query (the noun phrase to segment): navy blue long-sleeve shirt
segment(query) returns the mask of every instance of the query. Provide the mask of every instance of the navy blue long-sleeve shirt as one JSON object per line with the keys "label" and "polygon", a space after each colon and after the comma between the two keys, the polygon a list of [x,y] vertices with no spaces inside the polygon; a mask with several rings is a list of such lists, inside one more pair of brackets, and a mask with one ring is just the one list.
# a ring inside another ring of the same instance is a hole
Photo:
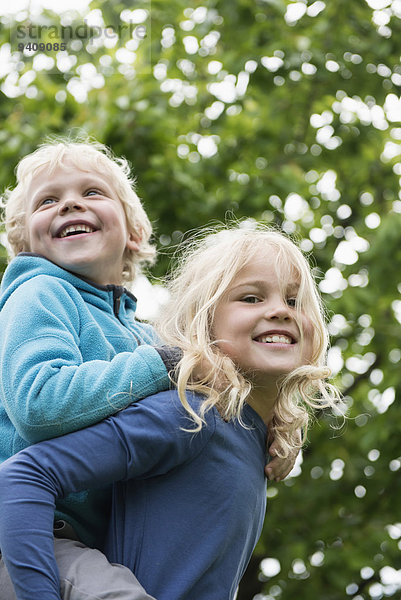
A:
{"label": "navy blue long-sleeve shirt", "polygon": [[[206,414],[206,425],[197,433],[182,430],[194,427],[174,390],[154,395],[89,428],[29,447],[0,466],[0,549],[15,586],[18,600],[60,600],[57,569],[54,561],[52,532],[55,498],[71,492],[116,482],[113,487],[113,509],[105,552],[110,561],[120,563],[132,569],[147,592],[160,600],[232,600],[261,531],[265,513],[266,485],[264,474],[266,443],[266,428],[260,417],[249,405],[245,405],[243,415],[244,427],[237,421],[226,423],[215,409]],[[190,401],[196,410],[201,399],[190,395]]]}

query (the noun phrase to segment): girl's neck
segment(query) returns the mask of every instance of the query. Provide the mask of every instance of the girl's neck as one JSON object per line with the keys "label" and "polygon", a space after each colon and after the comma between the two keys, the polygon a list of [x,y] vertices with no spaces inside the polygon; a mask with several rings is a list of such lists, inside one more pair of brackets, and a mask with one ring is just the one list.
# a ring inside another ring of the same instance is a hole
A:
{"label": "girl's neck", "polygon": [[261,388],[253,387],[247,399],[247,403],[257,412],[267,426],[271,421],[274,414],[274,407],[278,396],[277,389],[274,387],[267,390],[265,387]]}

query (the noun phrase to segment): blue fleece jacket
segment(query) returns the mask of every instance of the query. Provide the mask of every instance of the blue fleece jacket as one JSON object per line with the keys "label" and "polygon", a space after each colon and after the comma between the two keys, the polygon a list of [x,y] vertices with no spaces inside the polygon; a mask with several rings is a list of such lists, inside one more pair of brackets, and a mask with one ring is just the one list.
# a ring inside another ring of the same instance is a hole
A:
{"label": "blue fleece jacket", "polygon": [[[0,466],[0,502],[4,508],[0,513],[0,543],[5,563],[14,583],[18,600],[60,600],[58,574],[54,559],[52,532],[52,518],[55,498],[71,491],[119,480],[113,487],[113,509],[106,549],[109,560],[125,565],[133,571],[148,593],[160,600],[232,600],[261,531],[265,511],[266,483],[263,470],[266,447],[266,427],[260,417],[249,405],[245,405],[242,417],[245,428],[236,421],[225,422],[214,408],[206,414],[206,424],[199,433],[183,430],[191,427],[191,423],[175,391],[167,391],[147,398],[94,426],[26,449]],[[197,411],[201,398],[189,394],[189,401]]]}
{"label": "blue fleece jacket", "polygon": [[[17,256],[6,269],[0,291],[0,462],[30,444],[61,435],[95,423],[124,408],[135,400],[168,388],[169,384],[167,369],[157,350],[149,345],[157,341],[153,328],[135,319],[136,298],[122,287],[113,285],[99,286],[80,278],[38,255],[24,253]],[[60,503],[58,517],[63,518],[74,526],[82,541],[91,545],[100,545],[105,526],[105,512],[108,508],[109,492],[83,492]]]}

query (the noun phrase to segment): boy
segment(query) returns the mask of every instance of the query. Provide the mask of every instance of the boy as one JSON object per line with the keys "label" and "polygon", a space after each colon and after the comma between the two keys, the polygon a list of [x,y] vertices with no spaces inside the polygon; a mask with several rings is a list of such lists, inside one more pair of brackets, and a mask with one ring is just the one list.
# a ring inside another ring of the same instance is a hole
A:
{"label": "boy", "polygon": [[[0,456],[1,462],[29,444],[65,434],[96,422],[124,408],[135,400],[168,388],[170,383],[168,373],[176,362],[174,349],[152,347],[158,342],[153,329],[135,319],[136,298],[120,285],[131,278],[140,264],[153,258],[155,249],[149,244],[151,225],[132,186],[127,162],[113,158],[106,148],[98,144],[58,142],[43,145],[22,160],[17,168],[17,187],[7,195],[6,226],[12,255],[18,255],[7,268],[2,282],[0,300]],[[56,524],[60,536],[76,537],[89,546],[101,547],[106,529],[110,490],[97,490],[70,496],[57,505]],[[95,581],[90,582],[90,591],[96,593]],[[92,577],[100,583],[99,574]]]}
{"label": "boy", "polygon": [[[168,373],[177,363],[177,351],[167,347],[153,348],[157,340],[152,328],[135,320],[135,299],[121,284],[134,278],[136,267],[154,257],[154,250],[149,244],[151,226],[129,179],[129,166],[124,160],[113,158],[106,148],[100,145],[57,141],[43,146],[20,162],[17,171],[17,186],[8,196],[6,207],[6,226],[12,254],[17,255],[4,274],[0,298],[0,457],[1,461],[30,444],[66,434],[97,422],[121,410],[139,398],[165,390],[169,387]],[[74,537],[90,547],[102,548],[111,491],[102,489],[71,495],[57,503],[56,534],[63,538]],[[79,580],[84,587],[77,591],[86,597],[100,597],[107,581],[118,581],[127,576],[127,598],[150,598],[139,587],[136,596],[132,591],[135,581],[131,573],[114,574],[116,567],[104,563],[104,557],[78,543],[56,541],[63,586],[69,586],[71,577]],[[279,464],[276,476],[285,475],[292,465],[292,460]],[[86,571],[84,579],[74,570],[84,565]],[[119,586],[118,598],[126,598]],[[63,579],[63,569],[69,570],[69,575]],[[5,575],[0,566],[0,578]]]}

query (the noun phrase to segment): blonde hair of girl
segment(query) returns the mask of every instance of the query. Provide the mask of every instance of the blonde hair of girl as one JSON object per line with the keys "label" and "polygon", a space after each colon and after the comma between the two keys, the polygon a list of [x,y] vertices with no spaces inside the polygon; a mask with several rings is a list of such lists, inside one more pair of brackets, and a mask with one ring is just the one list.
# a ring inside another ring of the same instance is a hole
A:
{"label": "blonde hair of girl", "polygon": [[[297,246],[287,236],[264,225],[255,223],[250,228],[246,222],[199,233],[185,245],[185,249],[167,284],[170,294],[168,305],[164,307],[157,326],[165,342],[182,348],[183,356],[178,367],[177,387],[180,399],[195,424],[194,432],[200,430],[204,422],[204,413],[215,405],[225,420],[238,419],[241,423],[241,412],[252,387],[245,374],[241,373],[231,359],[221,352],[213,336],[214,313],[217,305],[238,273],[249,261],[267,251],[276,252],[276,268],[285,293],[285,281],[292,276],[299,284],[295,308],[295,319],[301,334],[299,343],[303,344],[302,313],[307,315],[313,327],[312,357],[309,364],[301,366],[281,378],[270,429],[282,450],[280,455],[287,456],[290,451],[301,446],[306,438],[308,424],[315,409],[331,408],[338,413],[339,394],[336,388],[325,380],[331,375],[326,360],[328,345],[328,336],[321,299],[308,262]],[[186,397],[186,389],[202,394],[204,398],[198,415],[190,406]],[[300,427],[303,432],[302,441],[299,435]]]}

